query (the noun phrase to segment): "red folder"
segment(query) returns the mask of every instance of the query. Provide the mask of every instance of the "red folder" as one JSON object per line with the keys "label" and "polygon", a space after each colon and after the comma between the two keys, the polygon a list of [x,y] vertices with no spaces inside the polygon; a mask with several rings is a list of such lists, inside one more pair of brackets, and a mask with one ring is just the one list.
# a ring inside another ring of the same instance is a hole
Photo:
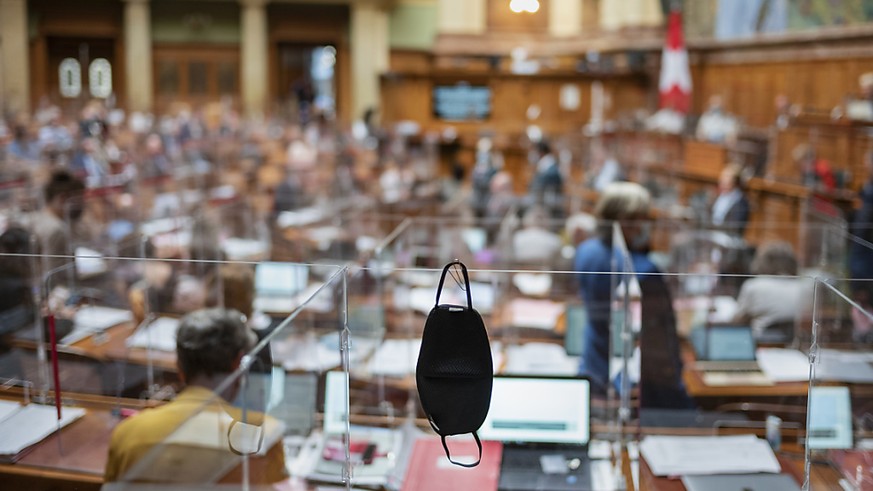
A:
{"label": "red folder", "polygon": [[[497,491],[502,451],[502,443],[492,441],[482,441],[483,448],[481,462],[475,468],[466,468],[451,464],[448,460],[439,438],[426,437],[420,439],[415,443],[401,491],[463,491],[467,490],[486,491]],[[474,461],[478,455],[478,450],[474,441],[458,441],[456,436],[454,439],[450,438],[448,444],[454,460],[466,462]]]}

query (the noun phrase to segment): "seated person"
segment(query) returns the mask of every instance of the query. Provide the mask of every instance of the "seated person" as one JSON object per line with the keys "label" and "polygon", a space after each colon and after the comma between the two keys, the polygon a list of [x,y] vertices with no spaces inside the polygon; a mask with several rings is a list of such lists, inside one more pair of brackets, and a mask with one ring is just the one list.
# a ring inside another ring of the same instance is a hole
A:
{"label": "seated person", "polygon": [[[606,186],[595,208],[595,215],[602,222],[598,235],[583,242],[577,249],[574,270],[579,273],[599,273],[610,272],[615,254],[612,241],[612,222],[620,222],[641,290],[641,406],[652,407],[685,409],[693,406],[681,380],[682,368],[675,317],[668,287],[655,265],[648,257],[648,224],[651,199],[647,190],[636,183],[620,182]],[[612,286],[610,275],[598,274],[579,274],[580,292],[588,312],[588,324],[584,331],[580,373],[591,378],[593,391],[605,392],[609,382],[610,346],[610,326]]]}
{"label": "seated person", "polygon": [[532,207],[525,214],[522,220],[522,229],[515,232],[512,241],[514,261],[524,263],[533,263],[546,264],[553,263],[558,256],[562,246],[561,238],[556,234],[548,230],[548,218],[543,210],[538,207]]}
{"label": "seated person", "polygon": [[708,107],[706,111],[702,114],[698,122],[696,133],[697,139],[713,143],[732,143],[736,141],[737,135],[739,130],[737,122],[734,117],[724,111],[722,98],[718,95],[713,95],[709,100]]}
{"label": "seated person", "polygon": [[[208,309],[193,312],[182,319],[177,335],[177,354],[180,379],[187,386],[173,401],[153,409],[148,409],[120,423],[113,431],[109,448],[109,455],[105,472],[105,482],[124,481],[186,481],[185,473],[169,476],[146,475],[153,461],[163,449],[162,446],[173,433],[198,414],[216,414],[231,421],[252,424],[269,424],[271,417],[250,410],[242,421],[242,411],[226,402],[235,399],[239,388],[238,381],[221,394],[213,392],[239,366],[243,355],[250,351],[256,341],[254,333],[246,327],[238,310]],[[287,478],[282,445],[276,445],[267,451],[266,458],[252,459],[251,482],[260,484],[277,482]],[[174,469],[191,469],[191,475],[196,475],[204,461],[195,458],[191,452],[191,462],[184,462],[184,453],[178,456],[183,462],[173,461]],[[229,446],[217,449],[209,457],[215,459],[233,458]],[[214,428],[221,435],[229,433],[229,429]]]}
{"label": "seated person", "polygon": [[791,245],[782,241],[773,241],[762,244],[757,250],[750,268],[752,274],[766,276],[757,276],[746,281],[741,286],[737,302],[737,311],[734,318],[735,322],[749,322],[756,338],[760,337],[768,330],[778,330],[787,335],[792,336],[796,316],[811,304],[813,296],[813,286],[808,279],[795,277],[798,273],[798,264]]}
{"label": "seated person", "polygon": [[741,174],[739,166],[729,165],[720,173],[718,184],[718,195],[712,206],[712,214],[711,218],[712,224],[740,237],[744,235],[750,212],[749,202],[743,190]]}
{"label": "seated person", "polygon": [[[0,337],[31,325],[35,314],[35,305],[32,290],[33,273],[31,268],[34,258],[7,254],[31,254],[31,237],[25,228],[12,226],[0,235]],[[2,344],[0,344],[0,351],[2,351]]]}

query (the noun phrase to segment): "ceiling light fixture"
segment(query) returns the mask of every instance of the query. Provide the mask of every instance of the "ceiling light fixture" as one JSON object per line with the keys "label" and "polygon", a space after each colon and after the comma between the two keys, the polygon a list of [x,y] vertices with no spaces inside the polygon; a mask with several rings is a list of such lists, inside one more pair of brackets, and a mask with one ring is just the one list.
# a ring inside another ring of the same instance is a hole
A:
{"label": "ceiling light fixture", "polygon": [[513,12],[518,13],[525,12],[534,13],[539,10],[540,5],[538,0],[511,0],[510,4],[510,8]]}

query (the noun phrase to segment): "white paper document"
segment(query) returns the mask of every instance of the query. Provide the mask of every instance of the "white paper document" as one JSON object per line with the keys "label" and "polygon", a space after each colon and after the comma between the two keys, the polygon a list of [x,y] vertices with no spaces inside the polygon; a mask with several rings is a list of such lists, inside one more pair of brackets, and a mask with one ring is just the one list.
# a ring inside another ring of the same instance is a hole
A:
{"label": "white paper document", "polygon": [[816,380],[851,383],[873,383],[873,367],[871,363],[873,359],[873,353],[867,352],[847,351],[828,349],[822,349],[819,353],[815,376]]}
{"label": "white paper document", "polygon": [[77,275],[81,279],[90,278],[106,272],[108,269],[106,262],[103,258],[102,254],[95,250],[83,247],[77,247],[75,250],[75,263]]}
{"label": "white paper document", "polygon": [[383,375],[393,377],[404,377],[408,375],[414,374],[420,349],[421,343],[421,339],[388,339],[383,342],[370,359],[368,363],[368,371],[373,375]]}
{"label": "white paper document", "polygon": [[756,352],[756,358],[759,366],[769,379],[775,382],[800,382],[809,380],[809,360],[808,356],[800,351],[792,349],[772,348],[759,348]]}
{"label": "white paper document", "polygon": [[159,317],[127,339],[125,344],[130,348],[138,348],[151,349],[171,352],[176,350],[176,336],[179,325],[179,319],[164,317]]}
{"label": "white paper document", "polygon": [[72,344],[91,335],[122,323],[133,321],[133,315],[129,310],[95,306],[83,306],[77,310],[74,316],[74,327],[72,331],[59,341],[60,344]]}
{"label": "white paper document", "polygon": [[[57,430],[58,426],[57,414],[55,406],[46,406],[35,404],[30,404],[26,406],[20,406],[17,410],[13,411],[0,421],[0,455],[13,455],[17,454],[29,446],[39,442]],[[60,426],[63,427],[86,414],[83,408],[63,407]]]}
{"label": "white paper document", "polygon": [[522,345],[508,346],[506,350],[506,365],[503,373],[512,374],[543,375],[564,375],[568,376],[575,375],[578,371],[580,357],[568,356],[563,346],[551,343],[535,342],[530,342]]}
{"label": "white paper document", "polygon": [[660,476],[730,474],[763,472],[768,473],[781,473],[781,467],[768,442],[753,435],[738,435],[733,436],[699,437],[649,436],[640,443],[640,451],[654,474]]}
{"label": "white paper document", "polygon": [[552,330],[556,327],[558,319],[564,311],[566,307],[564,303],[547,300],[538,300],[523,298],[516,298],[511,301],[507,307],[508,315],[508,324],[513,327],[518,327],[535,328],[547,330]]}
{"label": "white paper document", "polygon": [[263,240],[255,239],[249,239],[230,237],[223,240],[223,249],[227,256],[227,260],[249,260],[266,259],[269,255],[269,243]]}

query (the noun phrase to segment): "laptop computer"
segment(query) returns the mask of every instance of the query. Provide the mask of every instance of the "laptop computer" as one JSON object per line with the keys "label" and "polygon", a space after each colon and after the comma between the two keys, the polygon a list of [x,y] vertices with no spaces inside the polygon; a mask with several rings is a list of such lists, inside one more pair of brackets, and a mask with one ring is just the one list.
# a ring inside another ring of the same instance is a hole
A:
{"label": "laptop computer", "polygon": [[696,370],[713,371],[759,371],[755,352],[757,346],[750,326],[710,326],[705,328],[692,331],[691,337],[697,361],[695,365]]}
{"label": "laptop computer", "polygon": [[588,445],[590,437],[590,385],[588,380],[583,378],[533,377],[511,377],[499,376],[494,379],[490,411],[479,432],[481,439],[504,442],[498,490],[512,491],[531,490],[587,490],[592,488]]}
{"label": "laptop computer", "polygon": [[760,473],[758,474],[708,475],[690,476],[683,476],[682,481],[687,491],[797,491],[801,489],[791,476],[787,474],[770,474]]}
{"label": "laptop computer", "polygon": [[309,265],[279,262],[262,262],[256,265],[255,274],[255,307],[259,310],[265,312],[289,312],[296,307],[295,296],[301,292],[308,286],[309,278]]}
{"label": "laptop computer", "polygon": [[756,351],[757,345],[750,326],[717,325],[699,329],[692,331],[691,338],[697,359],[693,366],[695,370],[701,371],[704,384],[709,386],[772,385],[773,383],[760,368],[756,360]]}

